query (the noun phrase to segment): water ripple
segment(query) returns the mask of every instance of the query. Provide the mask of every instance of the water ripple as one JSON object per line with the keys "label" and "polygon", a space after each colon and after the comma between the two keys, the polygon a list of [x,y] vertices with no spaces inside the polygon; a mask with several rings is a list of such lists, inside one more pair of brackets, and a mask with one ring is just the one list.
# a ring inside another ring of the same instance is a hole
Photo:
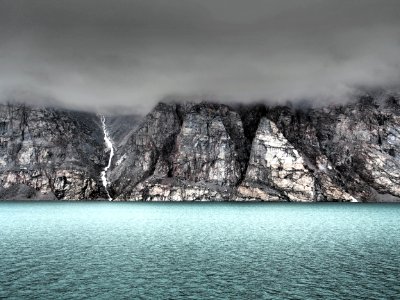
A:
{"label": "water ripple", "polygon": [[368,299],[400,299],[398,279],[400,268],[399,248],[400,242],[400,205],[328,204],[295,205],[291,204],[239,204],[215,203],[211,204],[127,203],[0,203],[0,298],[21,299],[128,299]]}

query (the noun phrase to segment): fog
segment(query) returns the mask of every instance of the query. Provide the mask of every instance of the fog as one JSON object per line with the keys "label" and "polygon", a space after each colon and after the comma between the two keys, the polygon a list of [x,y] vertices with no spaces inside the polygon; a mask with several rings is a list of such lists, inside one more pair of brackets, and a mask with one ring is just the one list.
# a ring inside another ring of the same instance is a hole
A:
{"label": "fog", "polygon": [[331,1],[311,0],[294,1],[180,0],[112,0],[0,0],[0,101],[21,101],[44,104],[53,103],[72,108],[95,110],[146,112],[162,99],[211,99],[226,102],[245,102],[262,101],[278,103],[310,101],[315,105],[348,101],[359,89],[379,87],[398,87],[400,74],[400,0]]}

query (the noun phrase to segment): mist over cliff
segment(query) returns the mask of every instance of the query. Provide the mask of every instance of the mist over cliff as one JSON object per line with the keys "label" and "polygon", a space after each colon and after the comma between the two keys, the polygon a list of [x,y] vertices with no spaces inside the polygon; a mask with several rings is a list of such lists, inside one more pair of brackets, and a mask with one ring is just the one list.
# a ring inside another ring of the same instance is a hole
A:
{"label": "mist over cliff", "polygon": [[113,0],[0,0],[0,198],[58,199],[169,200],[350,201],[398,201],[400,197],[400,129],[399,112],[400,88],[400,2],[396,0],[332,1],[308,0],[299,1],[263,0]]}
{"label": "mist over cliff", "polygon": [[196,200],[257,201],[298,201],[305,202],[328,201],[372,202],[389,201],[400,201],[400,93],[388,92],[360,97],[351,103],[318,107],[298,107],[291,105],[235,104],[229,105],[210,102],[180,102],[160,103],[145,116],[129,115],[102,116],[98,114],[58,108],[8,104],[0,106],[0,199],[58,199],[62,200],[109,199],[116,201],[192,201]]}
{"label": "mist over cliff", "polygon": [[361,90],[379,87],[387,88],[398,87],[400,71],[400,5],[398,0],[332,1],[305,0],[301,1],[285,1],[189,0],[185,1],[139,0],[132,1],[120,0],[111,1],[101,0],[40,0],[36,1],[16,0],[2,0],[0,6],[0,97],[3,101],[16,100],[31,103],[57,102],[59,106],[89,110],[109,110],[147,113],[162,99],[170,95],[217,100],[227,103],[235,102],[248,103],[255,101],[281,104],[290,101],[297,103],[307,101],[319,106],[328,103],[345,103]]}

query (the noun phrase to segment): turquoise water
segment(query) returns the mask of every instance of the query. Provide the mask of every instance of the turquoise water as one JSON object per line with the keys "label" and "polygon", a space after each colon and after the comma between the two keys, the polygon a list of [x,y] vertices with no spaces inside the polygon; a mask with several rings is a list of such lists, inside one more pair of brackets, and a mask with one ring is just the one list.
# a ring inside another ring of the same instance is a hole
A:
{"label": "turquoise water", "polygon": [[315,204],[175,203],[141,203],[75,202],[15,203],[0,203],[0,298],[23,299],[134,299],[383,299],[400,299],[400,205],[388,204]]}

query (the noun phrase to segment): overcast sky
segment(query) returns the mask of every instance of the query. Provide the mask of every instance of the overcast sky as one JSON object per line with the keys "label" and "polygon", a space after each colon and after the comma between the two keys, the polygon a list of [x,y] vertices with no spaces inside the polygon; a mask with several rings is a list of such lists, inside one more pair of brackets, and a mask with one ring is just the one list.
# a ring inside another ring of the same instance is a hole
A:
{"label": "overcast sky", "polygon": [[190,96],[206,96],[226,101],[239,101],[246,102],[259,100],[286,101],[302,101],[309,98],[316,103],[345,100],[347,95],[360,86],[372,87],[398,84],[400,77],[400,0],[278,0],[274,1],[262,0],[22,0],[0,0],[0,95],[3,100],[12,98],[27,101],[57,101],[72,107],[98,108],[127,106],[139,110],[148,110],[162,98],[171,95]]}

